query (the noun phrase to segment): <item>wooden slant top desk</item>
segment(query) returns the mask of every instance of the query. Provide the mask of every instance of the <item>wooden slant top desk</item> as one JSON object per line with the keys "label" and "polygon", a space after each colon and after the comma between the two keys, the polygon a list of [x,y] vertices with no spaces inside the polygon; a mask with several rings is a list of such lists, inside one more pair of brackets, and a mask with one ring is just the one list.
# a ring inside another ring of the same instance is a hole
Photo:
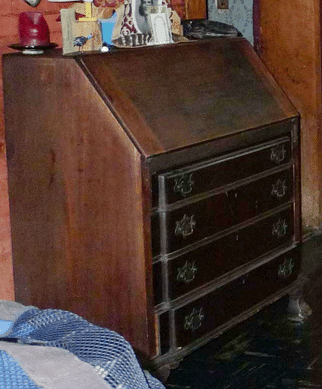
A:
{"label": "wooden slant top desk", "polygon": [[299,118],[296,111],[268,73],[246,40],[240,38],[211,40],[155,47],[116,50],[105,54],[95,53],[63,57],[58,50],[38,56],[15,54],[4,55],[5,111],[16,301],[26,304],[69,310],[100,326],[105,326],[125,336],[137,351],[158,367],[173,363],[230,327],[291,290],[299,272],[300,258],[297,246],[300,240],[299,143]]}

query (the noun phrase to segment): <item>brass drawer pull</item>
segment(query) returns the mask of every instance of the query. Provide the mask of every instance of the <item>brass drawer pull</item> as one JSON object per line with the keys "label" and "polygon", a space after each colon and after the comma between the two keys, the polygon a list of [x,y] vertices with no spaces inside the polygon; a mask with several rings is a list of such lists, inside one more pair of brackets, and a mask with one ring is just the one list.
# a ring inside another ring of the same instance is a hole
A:
{"label": "brass drawer pull", "polygon": [[176,221],[175,235],[182,235],[183,237],[184,238],[190,235],[194,232],[194,227],[196,226],[196,222],[193,214],[191,217],[190,217],[185,214],[181,220],[182,221]]}
{"label": "brass drawer pull", "polygon": [[286,156],[286,152],[285,145],[280,144],[275,146],[271,149],[271,151],[270,160],[275,163],[278,164],[280,164],[284,160]]}
{"label": "brass drawer pull", "polygon": [[203,320],[204,322],[205,316],[203,312],[203,308],[198,309],[194,308],[192,312],[184,318],[184,329],[187,330],[191,330],[192,332],[196,330],[200,327],[201,327]]}
{"label": "brass drawer pull", "polygon": [[288,226],[285,219],[283,220],[279,219],[275,224],[273,224],[272,230],[272,234],[273,236],[277,236],[279,238],[284,236],[287,232]]}
{"label": "brass drawer pull", "polygon": [[288,258],[290,259],[285,259],[283,263],[279,265],[278,274],[279,277],[284,279],[288,277],[292,274],[295,267],[295,262],[293,258]]}
{"label": "brass drawer pull", "polygon": [[175,178],[175,182],[174,187],[173,189],[175,193],[179,193],[180,194],[184,197],[192,192],[194,181],[193,183],[192,177],[192,173],[188,174],[189,173],[185,173],[179,176],[180,177]]}
{"label": "brass drawer pull", "polygon": [[190,283],[191,282],[195,279],[197,272],[198,274],[198,269],[196,265],[195,266],[195,262],[191,263],[188,261],[187,260],[183,267],[177,269],[178,273],[177,274],[177,281],[179,282],[183,282],[186,284]]}
{"label": "brass drawer pull", "polygon": [[272,185],[271,195],[274,197],[279,198],[283,198],[281,197],[285,196],[287,188],[286,181],[287,180],[284,180],[278,179],[276,183]]}

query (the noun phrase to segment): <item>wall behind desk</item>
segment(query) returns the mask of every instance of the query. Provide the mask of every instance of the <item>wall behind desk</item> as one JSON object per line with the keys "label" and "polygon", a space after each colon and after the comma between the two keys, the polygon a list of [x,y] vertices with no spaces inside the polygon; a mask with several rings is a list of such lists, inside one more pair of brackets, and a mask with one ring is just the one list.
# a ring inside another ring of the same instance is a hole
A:
{"label": "wall behind desk", "polygon": [[217,0],[208,0],[208,18],[211,20],[220,22],[232,25],[239,30],[246,39],[252,44],[254,44],[253,17],[253,0],[228,0],[229,6],[228,10],[221,10],[217,8]]}

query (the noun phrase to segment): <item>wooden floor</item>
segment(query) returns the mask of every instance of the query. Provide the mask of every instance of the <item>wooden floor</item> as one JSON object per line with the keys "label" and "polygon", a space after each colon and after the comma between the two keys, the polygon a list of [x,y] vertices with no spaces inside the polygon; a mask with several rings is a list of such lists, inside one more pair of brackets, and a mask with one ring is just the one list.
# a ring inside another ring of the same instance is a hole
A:
{"label": "wooden floor", "polygon": [[312,309],[313,313],[305,323],[301,324],[288,321],[285,313],[288,301],[287,297],[280,300],[247,321],[239,325],[192,354],[183,361],[177,369],[172,371],[166,386],[167,389],[288,389],[300,388],[305,389],[322,389],[322,252],[322,238],[313,237],[303,245],[303,270],[307,275],[310,281],[305,291],[305,300]]}

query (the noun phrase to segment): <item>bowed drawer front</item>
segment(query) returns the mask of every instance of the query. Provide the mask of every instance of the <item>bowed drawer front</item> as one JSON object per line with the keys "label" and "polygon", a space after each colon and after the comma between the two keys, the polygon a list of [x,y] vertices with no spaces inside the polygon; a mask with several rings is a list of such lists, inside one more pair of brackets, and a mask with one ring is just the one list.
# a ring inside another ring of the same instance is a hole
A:
{"label": "bowed drawer front", "polygon": [[[271,251],[292,241],[294,232],[293,223],[293,207],[289,207],[270,216],[262,218],[259,220],[195,249],[161,262],[164,269],[165,278],[168,282],[168,296],[169,300],[176,299],[184,294],[192,291],[196,288],[214,280],[219,277],[266,254]],[[158,268],[159,261],[155,266],[154,273],[161,277],[161,267]]]}
{"label": "bowed drawer front", "polygon": [[152,238],[154,293],[158,328],[160,336],[160,355],[191,347],[196,343],[202,342],[228,323],[232,322],[294,281],[298,274],[300,263],[299,255],[295,245],[296,237],[295,216],[296,212],[295,197],[295,163],[292,130],[283,136],[211,158],[156,175],[153,179],[156,190],[152,193],[153,205],[152,222],[153,240]]}
{"label": "bowed drawer front", "polygon": [[175,171],[159,175],[160,195],[157,199],[163,204],[169,204],[191,197],[217,189],[230,183],[244,179],[248,177],[286,164],[290,162],[291,154],[291,143],[289,138],[281,138],[281,139],[247,149],[240,153],[232,153],[221,158],[211,159],[205,162],[179,169]]}
{"label": "bowed drawer front", "polygon": [[198,241],[208,239],[217,233],[256,217],[272,209],[287,203],[292,197],[292,172],[288,169],[260,179],[256,178],[251,182],[246,184],[242,184],[231,189],[225,187],[221,193],[208,196],[209,192],[205,194],[205,198],[168,211],[160,212],[159,216],[165,238],[164,248],[167,253],[179,250]]}
{"label": "bowed drawer front", "polygon": [[174,317],[176,340],[176,346],[181,347],[186,345],[213,330],[235,316],[248,309],[271,294],[286,286],[296,278],[299,270],[299,264],[297,252],[292,252],[275,259],[204,296],[180,308],[174,310]]}

